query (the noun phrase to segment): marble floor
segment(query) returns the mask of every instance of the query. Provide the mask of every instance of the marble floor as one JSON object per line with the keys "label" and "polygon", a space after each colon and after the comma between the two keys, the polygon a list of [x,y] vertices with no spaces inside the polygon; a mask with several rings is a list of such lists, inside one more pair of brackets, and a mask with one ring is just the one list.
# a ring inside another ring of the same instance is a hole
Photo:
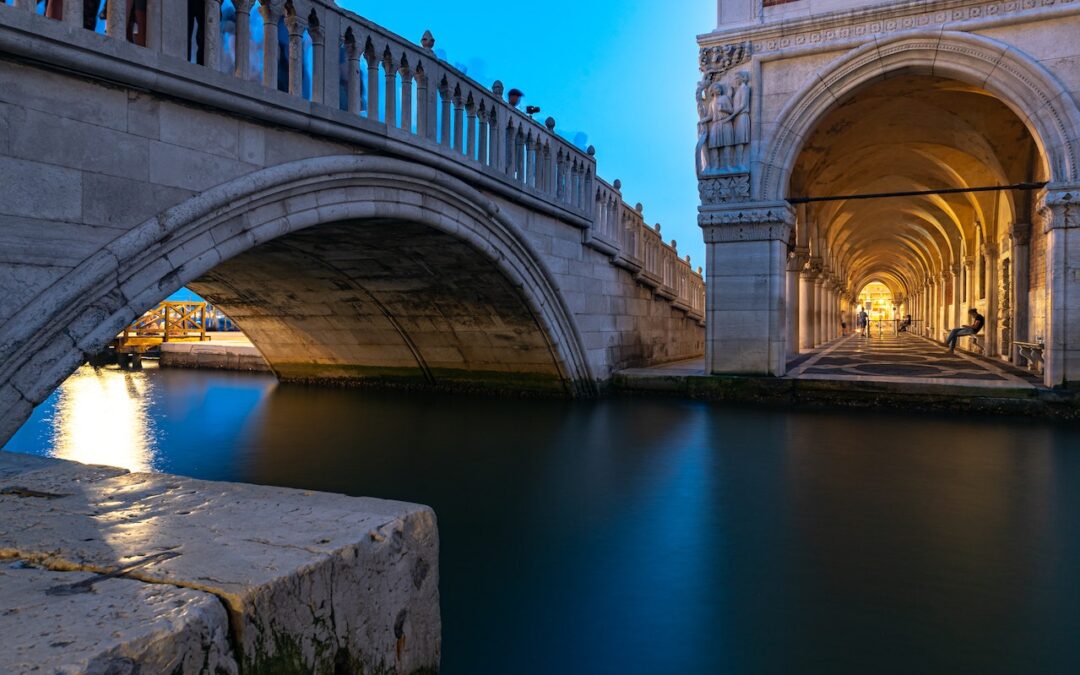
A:
{"label": "marble floor", "polygon": [[1037,387],[1041,384],[1037,376],[1011,366],[958,351],[954,354],[948,354],[940,343],[910,334],[902,334],[897,336],[867,337],[853,335],[837,339],[794,363],[785,377],[803,379],[852,380],[929,384],[955,384],[994,387]]}
{"label": "marble floor", "polygon": [[[1000,362],[975,356],[961,351],[949,355],[940,343],[910,334],[865,338],[855,334],[840,338],[812,351],[802,353],[788,364],[787,378],[811,380],[867,381],[918,384],[948,384],[994,388],[1041,387],[1041,379],[1036,375]],[[699,358],[649,367],[622,370],[620,374],[633,377],[683,377],[704,375],[704,358]]]}

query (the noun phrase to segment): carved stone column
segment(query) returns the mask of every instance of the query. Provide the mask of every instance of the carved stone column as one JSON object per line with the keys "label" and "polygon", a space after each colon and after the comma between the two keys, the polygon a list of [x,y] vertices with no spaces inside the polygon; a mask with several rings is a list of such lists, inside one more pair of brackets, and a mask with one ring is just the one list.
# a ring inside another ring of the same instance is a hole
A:
{"label": "carved stone column", "polygon": [[810,258],[800,276],[799,290],[800,294],[800,331],[799,346],[801,350],[809,350],[815,347],[815,322],[814,318],[816,314],[815,299],[815,281],[821,270],[821,264],[820,259]]}
{"label": "carved stone column", "polygon": [[72,26],[81,28],[83,25],[83,2],[80,0],[62,0],[62,21],[67,24]]}
{"label": "carved stone column", "polygon": [[986,309],[985,314],[986,324],[982,332],[985,342],[985,355],[989,356],[997,353],[997,334],[998,293],[999,289],[998,278],[998,247],[996,242],[988,242],[984,247],[986,274]]}
{"label": "carved stone column", "polygon": [[1040,195],[1037,207],[1046,234],[1047,308],[1044,365],[1044,382],[1050,386],[1076,386],[1080,381],[1080,185],[1058,185],[1049,185]]}
{"label": "carved stone column", "polygon": [[709,301],[706,335],[706,370],[715,374],[783,375],[786,370],[787,315],[785,309],[787,250],[795,213],[787,202],[755,202],[751,203],[701,206],[698,224],[703,228],[709,263],[707,283]]}
{"label": "carved stone column", "polygon": [[800,287],[800,275],[809,257],[809,249],[805,247],[796,247],[789,252],[786,279],[787,341],[787,352],[788,360],[798,355],[800,346],[800,312],[801,308]]}
{"label": "carved stone column", "polygon": [[[1010,229],[1012,272],[1012,343],[1019,341],[1029,341],[1029,303],[1030,245],[1031,223],[1013,223]],[[1018,365],[1020,360],[1015,349],[1010,349],[1009,359]]]}
{"label": "carved stone column", "polygon": [[824,289],[828,275],[828,269],[823,269],[822,273],[818,275],[814,282],[815,311],[814,320],[814,325],[815,347],[824,344],[827,340],[825,332],[826,323],[824,316],[826,309],[826,299]]}
{"label": "carved stone column", "polygon": [[220,25],[221,15],[221,0],[204,0],[203,31],[203,65],[215,71],[220,70],[220,57],[222,49],[222,41]]}

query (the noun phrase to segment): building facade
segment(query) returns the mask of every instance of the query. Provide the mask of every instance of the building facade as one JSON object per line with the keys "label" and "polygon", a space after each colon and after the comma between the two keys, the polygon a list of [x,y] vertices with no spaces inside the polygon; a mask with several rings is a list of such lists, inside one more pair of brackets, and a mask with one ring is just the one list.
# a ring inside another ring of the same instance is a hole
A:
{"label": "building facade", "polygon": [[1080,3],[1066,0],[945,0],[873,3],[860,0],[718,0],[718,28],[699,37],[701,81],[695,94],[700,117],[697,161],[701,204],[698,212],[708,254],[707,369],[711,373],[783,375],[789,358],[834,338],[863,289],[875,281],[888,287],[901,315],[912,314],[922,335],[940,340],[952,327],[966,323],[966,308],[975,307],[988,319],[985,332],[975,348],[988,356],[1041,367],[1046,385],[1057,387],[1080,379]]}

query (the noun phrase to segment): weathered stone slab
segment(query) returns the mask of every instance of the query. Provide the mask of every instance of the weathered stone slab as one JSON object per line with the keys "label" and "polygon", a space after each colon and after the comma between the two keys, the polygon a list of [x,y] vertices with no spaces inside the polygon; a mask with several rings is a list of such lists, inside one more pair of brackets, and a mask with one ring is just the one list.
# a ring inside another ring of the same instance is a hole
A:
{"label": "weathered stone slab", "polygon": [[92,591],[60,595],[55,590],[91,581],[98,575],[84,572],[58,572],[32,567],[18,561],[0,567],[0,670],[5,673],[87,674],[181,673],[238,674],[238,665],[229,642],[228,616],[222,603],[210,593],[126,579],[100,580],[90,586]]}
{"label": "weathered stone slab", "polygon": [[438,604],[438,540],[434,513],[426,507],[398,502],[251,485],[216,483],[165,475],[121,473],[116,470],[0,453],[0,558],[20,558],[51,569],[105,572],[167,551],[179,555],[129,572],[128,578],[203,591],[217,596],[228,610],[232,642],[242,673],[434,673],[439,663],[441,625]]}

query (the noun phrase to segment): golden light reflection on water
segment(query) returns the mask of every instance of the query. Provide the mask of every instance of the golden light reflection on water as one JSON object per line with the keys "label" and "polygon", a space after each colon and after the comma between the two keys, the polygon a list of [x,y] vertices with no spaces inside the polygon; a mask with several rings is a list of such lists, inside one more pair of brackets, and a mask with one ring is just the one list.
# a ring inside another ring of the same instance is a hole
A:
{"label": "golden light reflection on water", "polygon": [[121,467],[134,471],[151,471],[156,449],[152,425],[147,414],[147,406],[153,386],[144,372],[126,372],[110,368],[96,369],[84,365],[60,386],[53,423],[52,456],[81,462]]}

